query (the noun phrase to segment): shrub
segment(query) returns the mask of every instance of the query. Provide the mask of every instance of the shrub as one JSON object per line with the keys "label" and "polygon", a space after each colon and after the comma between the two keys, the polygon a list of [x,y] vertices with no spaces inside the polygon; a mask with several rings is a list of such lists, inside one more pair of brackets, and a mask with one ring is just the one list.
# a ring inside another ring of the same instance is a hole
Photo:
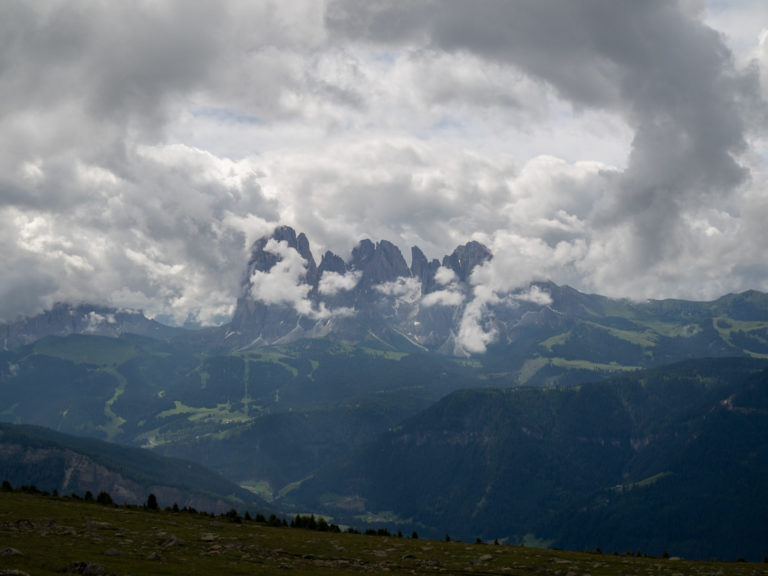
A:
{"label": "shrub", "polygon": [[114,504],[113,500],[108,492],[102,490],[97,496],[96,500],[99,504],[112,506]]}

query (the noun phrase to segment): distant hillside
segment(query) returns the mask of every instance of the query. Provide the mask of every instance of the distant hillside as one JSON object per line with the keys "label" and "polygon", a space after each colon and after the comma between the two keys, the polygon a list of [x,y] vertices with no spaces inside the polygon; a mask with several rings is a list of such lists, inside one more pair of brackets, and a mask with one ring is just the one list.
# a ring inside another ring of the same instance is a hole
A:
{"label": "distant hillside", "polygon": [[693,361],[572,388],[532,388],[468,390],[456,392],[383,435],[356,456],[304,483],[291,497],[302,503],[323,503],[322,511],[347,518],[385,518],[436,536],[445,531],[462,538],[510,538],[518,543],[532,538],[560,547],[643,550],[658,555],[665,549],[685,557],[762,558],[767,552],[765,536],[768,532],[768,464],[768,361],[747,359],[711,359]]}
{"label": "distant hillside", "polygon": [[344,343],[329,339],[305,339],[281,346],[260,347],[236,352],[204,352],[199,342],[190,343],[184,338],[161,340],[128,334],[113,337],[79,334],[46,337],[31,344],[0,353],[0,419],[19,424],[43,425],[64,432],[149,448],[165,455],[189,459],[214,469],[268,499],[279,500],[331,461],[346,459],[355,450],[447,394],[460,389],[556,384],[575,385],[637,370],[636,366],[655,365],[659,359],[676,360],[710,354],[758,355],[764,320],[738,320],[762,305],[763,294],[732,296],[710,304],[672,302],[637,305],[550,287],[566,313],[547,308],[526,317],[530,323],[514,342],[495,345],[483,357],[459,358],[419,349],[404,339],[390,342],[370,336],[360,343]]}
{"label": "distant hillside", "polygon": [[133,334],[160,339],[169,339],[184,332],[182,329],[170,327],[145,317],[141,312],[121,310],[108,307],[85,304],[76,305],[65,303],[58,303],[50,310],[35,316],[0,325],[0,349],[12,349],[22,345],[29,344],[49,336],[66,336],[72,334],[82,334],[117,337],[123,334]]}
{"label": "distant hillside", "polygon": [[163,457],[145,450],[117,445],[93,439],[74,437],[35,426],[22,426],[0,423],[0,480],[6,480],[14,486],[33,485],[42,490],[51,491],[56,490],[63,495],[74,493],[81,496],[88,490],[95,496],[102,491],[108,492],[117,503],[143,504],[150,493],[154,493],[162,507],[176,504],[214,512],[221,512],[234,507],[266,510],[266,503],[231,482],[193,462]]}

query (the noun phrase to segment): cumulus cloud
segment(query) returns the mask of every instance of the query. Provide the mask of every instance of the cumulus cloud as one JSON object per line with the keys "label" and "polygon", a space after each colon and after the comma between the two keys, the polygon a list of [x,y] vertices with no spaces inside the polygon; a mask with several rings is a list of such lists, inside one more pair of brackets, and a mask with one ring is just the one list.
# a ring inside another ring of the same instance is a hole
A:
{"label": "cumulus cloud", "polygon": [[87,325],[85,329],[86,332],[94,332],[101,328],[105,324],[116,324],[115,314],[109,314],[103,315],[91,310],[83,319],[87,321]]}
{"label": "cumulus cloud", "polygon": [[332,296],[338,294],[339,292],[352,290],[358,283],[362,276],[362,271],[353,271],[342,274],[326,270],[322,275],[319,282],[318,289],[319,293],[324,296]]}
{"label": "cumulus cloud", "polygon": [[492,290],[484,286],[476,286],[473,292],[473,297],[465,306],[460,323],[456,341],[457,346],[454,352],[458,354],[480,354],[485,352],[488,346],[496,339],[497,331],[493,324],[492,319],[489,315],[489,305],[500,303],[500,297]]}
{"label": "cumulus cloud", "polygon": [[[354,310],[347,307],[341,307],[334,309],[329,309],[324,302],[315,303],[309,297],[312,286],[304,282],[308,263],[295,249],[289,246],[287,242],[270,238],[264,246],[264,251],[273,254],[279,258],[278,262],[268,271],[254,270],[250,277],[250,294],[253,299],[267,305],[290,306],[299,314],[317,320],[327,319],[333,316],[344,317],[354,315]],[[342,282],[347,280],[342,278]]]}
{"label": "cumulus cloud", "polygon": [[540,288],[539,286],[533,285],[526,291],[522,293],[513,295],[514,299],[522,301],[529,302],[542,306],[546,306],[552,304],[552,299],[550,294]]}
{"label": "cumulus cloud", "polygon": [[464,295],[461,291],[453,289],[449,289],[447,290],[440,290],[428,293],[421,300],[421,304],[426,307],[429,307],[437,305],[442,306],[460,306],[464,300]]}
{"label": "cumulus cloud", "polygon": [[438,285],[445,286],[452,284],[458,280],[456,273],[450,268],[444,266],[440,266],[435,273],[435,281]]}
{"label": "cumulus cloud", "polygon": [[461,305],[464,301],[465,296],[458,282],[458,275],[450,268],[441,266],[436,270],[434,278],[437,285],[444,288],[430,292],[422,297],[421,304],[426,307],[436,306],[449,306],[456,307]]}
{"label": "cumulus cloud", "polygon": [[415,303],[421,298],[421,283],[417,278],[407,277],[401,277],[396,280],[375,285],[374,289],[378,292],[386,296],[392,297],[399,301],[411,304]]}
{"label": "cumulus cloud", "polygon": [[269,305],[291,305],[300,313],[305,315],[311,312],[312,304],[308,297],[311,286],[303,282],[306,273],[307,261],[294,249],[288,246],[286,241],[277,241],[271,237],[264,247],[264,251],[278,256],[280,260],[268,271],[255,270],[250,277],[250,293],[253,299]]}

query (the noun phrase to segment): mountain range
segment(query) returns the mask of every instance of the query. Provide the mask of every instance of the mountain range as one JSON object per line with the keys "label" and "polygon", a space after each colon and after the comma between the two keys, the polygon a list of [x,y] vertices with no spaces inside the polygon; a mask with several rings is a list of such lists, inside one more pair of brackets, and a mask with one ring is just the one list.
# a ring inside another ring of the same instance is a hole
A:
{"label": "mountain range", "polygon": [[[443,530],[463,538],[485,537],[572,547],[667,548],[682,555],[759,556],[760,543],[722,524],[740,521],[758,536],[767,532],[768,507],[758,486],[768,482],[764,465],[768,338],[768,295],[755,291],[727,295],[710,302],[612,299],[541,281],[476,304],[477,273],[493,256],[484,245],[471,241],[440,260],[429,260],[414,246],[409,266],[394,243],[362,240],[347,261],[327,251],[317,265],[305,235],[281,226],[253,245],[232,320],[222,326],[194,330],[165,326],[138,312],[85,304],[60,304],[40,315],[0,326],[0,419],[147,449],[158,455],[190,460],[215,470],[277,510],[324,513],[351,524],[392,525],[440,536]],[[473,343],[470,326],[483,332],[483,353]],[[660,532],[674,517],[685,530]]]}
{"label": "mountain range", "polygon": [[[711,302],[676,300],[631,301],[588,294],[549,282],[534,282],[475,307],[473,273],[493,257],[489,249],[472,240],[439,260],[428,260],[416,245],[412,249],[410,268],[399,250],[392,242],[363,240],[352,250],[349,262],[327,250],[317,266],[307,237],[284,225],[254,243],[243,278],[233,320],[221,326],[193,331],[170,327],[144,317],[140,312],[88,305],[59,304],[44,314],[0,326],[0,341],[6,350],[53,335],[77,334],[111,336],[134,334],[170,342],[207,354],[227,354],[317,339],[349,345],[368,344],[404,353],[435,352],[447,357],[468,358],[487,368],[501,384],[570,384],[611,375],[616,372],[666,364],[688,358],[745,355],[758,357],[768,354],[768,295],[755,291],[727,295]],[[484,336],[483,353],[472,352],[471,340],[478,328]]]}

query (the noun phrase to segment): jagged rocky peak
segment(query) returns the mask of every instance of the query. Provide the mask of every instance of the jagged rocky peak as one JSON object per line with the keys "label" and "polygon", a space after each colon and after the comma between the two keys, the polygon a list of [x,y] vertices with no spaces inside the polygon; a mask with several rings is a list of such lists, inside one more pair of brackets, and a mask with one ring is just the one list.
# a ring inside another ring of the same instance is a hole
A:
{"label": "jagged rocky peak", "polygon": [[423,293],[427,293],[433,290],[435,283],[435,274],[441,263],[436,259],[429,261],[418,246],[413,246],[411,249],[412,258],[411,271],[412,276],[418,279],[421,283]]}
{"label": "jagged rocky peak", "polygon": [[338,273],[343,275],[346,271],[346,265],[343,259],[329,250],[325,252],[321,260],[318,270],[320,275],[325,271]]}
{"label": "jagged rocky peak", "polygon": [[270,270],[280,259],[278,256],[265,250],[266,245],[271,238],[278,242],[285,241],[289,247],[296,249],[298,248],[297,240],[295,231],[290,226],[279,226],[273,231],[272,235],[263,237],[256,240],[252,248],[248,267],[249,275],[255,270],[266,272]]}
{"label": "jagged rocky peak", "polygon": [[319,281],[320,274],[310,248],[309,241],[303,232],[297,236],[297,249],[300,255],[307,261],[306,282],[312,286],[316,287]]}
{"label": "jagged rocky peak", "polygon": [[319,271],[311,251],[309,240],[303,232],[297,235],[294,229],[289,226],[283,225],[275,228],[272,234],[258,239],[253,245],[249,262],[248,271],[249,277],[255,271],[267,272],[280,260],[280,256],[266,250],[266,246],[271,238],[278,242],[284,242],[291,248],[297,251],[307,262],[306,282],[313,286],[317,285],[319,278]]}
{"label": "jagged rocky peak", "polygon": [[477,266],[492,258],[492,253],[486,246],[479,242],[475,241],[471,241],[462,246],[458,246],[450,256],[444,256],[442,265],[453,270],[461,281],[464,282],[468,279],[473,269]]}
{"label": "jagged rocky peak", "polygon": [[349,269],[362,271],[364,285],[368,286],[395,280],[399,277],[409,277],[411,273],[398,247],[385,239],[375,244],[370,239],[364,239],[353,249]]}
{"label": "jagged rocky peak", "polygon": [[[345,262],[342,258],[330,251],[324,254],[318,267],[312,254],[309,241],[304,233],[297,234],[293,228],[284,225],[276,227],[271,235],[261,238],[254,243],[248,269],[249,278],[255,270],[267,272],[280,260],[280,256],[264,249],[271,238],[278,242],[284,242],[299,253],[306,262],[306,271],[304,282],[316,289],[323,272],[327,271],[343,274],[351,270],[362,273],[360,288],[365,290],[377,284],[394,281],[401,277],[414,277],[421,282],[423,294],[435,290],[435,273],[442,264],[436,259],[429,260],[418,246],[413,246],[411,250],[412,261],[410,269],[397,245],[384,239],[376,243],[369,239],[363,239],[353,249],[349,262]],[[480,242],[472,241],[456,248],[452,254],[443,257],[442,266],[452,269],[460,281],[466,282],[474,268],[493,257],[490,250]]]}

